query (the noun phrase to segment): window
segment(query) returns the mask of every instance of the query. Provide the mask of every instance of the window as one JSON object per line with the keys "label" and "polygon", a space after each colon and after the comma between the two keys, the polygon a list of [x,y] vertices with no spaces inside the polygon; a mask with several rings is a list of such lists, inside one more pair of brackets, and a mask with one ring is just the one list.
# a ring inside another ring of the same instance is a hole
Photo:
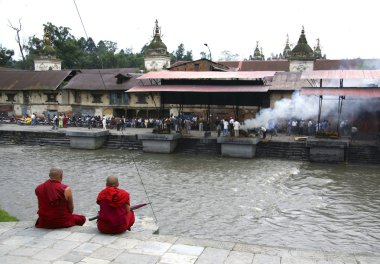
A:
{"label": "window", "polygon": [[110,92],[110,104],[113,105],[124,105],[128,104],[128,95],[123,91],[113,91],[115,92]]}
{"label": "window", "polygon": [[92,103],[102,103],[101,96],[102,98],[102,94],[92,94],[93,99]]}
{"label": "window", "polygon": [[44,94],[48,97],[47,98],[46,102],[54,102],[54,103],[58,102],[56,98],[57,97],[57,93],[46,93]]}
{"label": "window", "polygon": [[137,101],[136,103],[139,104],[147,104],[147,95],[143,93],[136,93]]}
{"label": "window", "polygon": [[30,102],[29,92],[23,92],[23,100],[24,104],[29,104]]}
{"label": "window", "polygon": [[7,101],[10,102],[15,102],[15,95],[17,94],[13,93],[8,93],[6,94],[7,98]]}
{"label": "window", "polygon": [[195,63],[197,64],[194,64],[194,71],[199,71],[199,64]]}
{"label": "window", "polygon": [[75,91],[74,93],[74,97],[75,103],[81,103],[81,92],[79,91]]}

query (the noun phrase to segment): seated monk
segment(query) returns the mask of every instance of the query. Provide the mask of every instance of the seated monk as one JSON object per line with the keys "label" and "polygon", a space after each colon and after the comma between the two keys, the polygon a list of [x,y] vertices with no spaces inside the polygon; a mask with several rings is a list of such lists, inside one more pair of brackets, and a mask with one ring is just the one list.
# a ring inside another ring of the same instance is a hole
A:
{"label": "seated monk", "polygon": [[73,202],[73,196],[71,188],[61,183],[63,178],[63,170],[57,166],[53,166],[50,170],[49,177],[50,179],[38,186],[35,190],[38,200],[38,217],[35,227],[40,228],[48,228],[52,229],[69,227],[77,225],[83,225],[87,219],[82,215],[73,214],[74,207]]}
{"label": "seated monk", "polygon": [[108,176],[106,182],[106,188],[102,190],[99,194],[97,198],[97,202],[100,206],[100,210],[98,214],[98,219],[97,226],[100,232],[108,234],[118,234],[130,229],[133,224],[134,224],[135,220],[134,212],[130,208],[130,196],[128,192],[124,190],[118,188],[119,184],[117,176]]}

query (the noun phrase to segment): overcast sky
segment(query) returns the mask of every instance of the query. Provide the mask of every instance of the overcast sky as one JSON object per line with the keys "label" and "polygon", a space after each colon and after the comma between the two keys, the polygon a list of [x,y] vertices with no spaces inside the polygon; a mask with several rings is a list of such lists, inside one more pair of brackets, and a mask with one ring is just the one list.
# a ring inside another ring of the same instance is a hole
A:
{"label": "overcast sky", "polygon": [[[326,54],[328,59],[346,59],[361,58],[365,59],[380,58],[379,9],[375,0],[347,1],[321,0],[317,1],[297,0],[267,0],[263,1],[243,0],[230,1],[226,0],[193,0],[189,1],[149,0],[130,1],[124,0],[75,0],[81,16],[88,36],[93,38],[96,43],[101,40],[109,40],[117,43],[119,49],[132,48],[134,52],[140,52],[142,47],[151,41],[156,18],[161,28],[164,42],[170,52],[177,50],[179,44],[183,43],[186,51],[192,50],[194,59],[200,59],[200,52],[210,53],[204,43],[208,44],[214,61],[221,58],[221,52],[226,50],[239,55],[238,59],[244,59],[252,56],[258,40],[266,59],[273,53],[277,54],[283,51],[287,34],[291,44],[296,44],[303,25],[309,45],[313,48],[319,38],[323,54]],[[34,35],[41,39],[43,35],[43,24],[50,22],[55,26],[69,27],[71,34],[78,38],[86,36],[73,0],[0,0],[0,46],[13,49],[18,59],[19,53],[15,38],[15,31],[8,26],[8,20],[17,27],[20,19],[22,24],[21,36],[24,41]]]}

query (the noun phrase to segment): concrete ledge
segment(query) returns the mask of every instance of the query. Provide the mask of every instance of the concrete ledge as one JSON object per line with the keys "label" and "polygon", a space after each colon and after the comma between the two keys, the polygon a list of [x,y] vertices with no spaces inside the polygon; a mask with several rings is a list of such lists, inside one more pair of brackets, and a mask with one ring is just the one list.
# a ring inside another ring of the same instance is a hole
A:
{"label": "concrete ledge", "polygon": [[217,142],[221,144],[221,155],[227,157],[249,158],[253,158],[255,156],[256,152],[256,148],[257,144],[262,140],[258,138],[250,138],[218,137]]}
{"label": "concrete ledge", "polygon": [[82,149],[97,149],[103,146],[104,142],[106,141],[109,134],[109,130],[93,131],[77,131],[73,130],[75,131],[66,131],[66,136],[70,138],[70,146],[71,148]]}
{"label": "concrete ledge", "polygon": [[346,161],[346,153],[349,146],[349,139],[312,139],[307,139],[306,143],[306,147],[309,148],[309,161],[320,162],[329,162],[333,163],[338,162],[342,162]]}
{"label": "concrete ledge", "polygon": [[143,152],[158,153],[173,153],[178,144],[178,140],[181,136],[178,134],[140,134],[142,135],[138,135],[138,139],[142,141],[143,147]]}

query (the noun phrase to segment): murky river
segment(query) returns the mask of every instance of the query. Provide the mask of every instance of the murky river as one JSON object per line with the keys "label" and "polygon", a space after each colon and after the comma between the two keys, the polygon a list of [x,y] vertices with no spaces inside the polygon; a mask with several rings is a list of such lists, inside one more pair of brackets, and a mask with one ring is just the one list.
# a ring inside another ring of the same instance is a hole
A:
{"label": "murky river", "polygon": [[132,204],[148,202],[147,193],[152,204],[136,211],[138,217],[157,217],[161,234],[179,235],[278,246],[283,246],[349,252],[380,252],[380,166],[315,164],[293,161],[265,159],[230,159],[218,157],[180,154],[149,154],[136,151],[118,150],[73,150],[69,148],[8,146],[1,145],[0,150],[1,163],[0,170],[0,207],[23,220],[36,220],[36,200],[34,188],[48,177],[48,172],[52,164],[59,164],[64,170],[64,182],[72,188],[74,193],[75,211],[90,217],[96,215],[98,207],[95,202],[97,194],[105,186],[105,178],[111,174],[119,176],[121,187],[131,192]]}

